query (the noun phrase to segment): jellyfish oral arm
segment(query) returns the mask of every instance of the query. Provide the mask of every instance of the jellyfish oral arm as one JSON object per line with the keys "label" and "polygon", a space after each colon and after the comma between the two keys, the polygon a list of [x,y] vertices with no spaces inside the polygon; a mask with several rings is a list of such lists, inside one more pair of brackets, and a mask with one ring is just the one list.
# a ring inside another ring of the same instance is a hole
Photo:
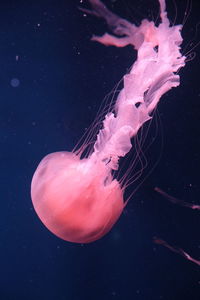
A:
{"label": "jellyfish oral arm", "polygon": [[105,19],[109,26],[118,37],[106,33],[101,37],[95,36],[91,39],[106,45],[110,45],[120,47],[131,45],[137,50],[137,60],[133,65],[129,74],[124,75],[124,87],[121,91],[116,102],[114,112],[108,113],[105,117],[103,124],[103,128],[98,134],[91,159],[100,159],[108,164],[111,169],[117,169],[119,157],[125,156],[129,151],[131,147],[131,138],[136,135],[140,127],[151,118],[151,113],[157,105],[162,95],[168,91],[173,87],[177,87],[180,83],[180,79],[177,71],[185,65],[185,57],[180,54],[180,45],[182,41],[181,33],[182,25],[170,26],[165,9],[165,0],[160,0],[160,10],[161,22],[158,28],[154,23],[144,19],[139,27],[138,27],[112,13],[98,0],[89,0],[93,10],[86,10],[86,12]]}

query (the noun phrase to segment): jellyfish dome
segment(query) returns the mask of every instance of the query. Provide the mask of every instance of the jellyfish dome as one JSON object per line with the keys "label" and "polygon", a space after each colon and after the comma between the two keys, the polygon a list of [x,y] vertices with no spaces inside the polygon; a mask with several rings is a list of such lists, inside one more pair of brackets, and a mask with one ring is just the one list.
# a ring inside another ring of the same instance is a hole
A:
{"label": "jellyfish dome", "polygon": [[73,153],[67,152],[57,152],[46,156],[39,165],[33,177],[31,191],[34,207],[39,217],[49,230],[62,239],[73,242],[86,243],[96,240],[107,233],[119,217],[124,207],[123,198],[123,194],[118,181],[107,177],[109,173],[102,162],[94,163],[87,159],[81,159]]}
{"label": "jellyfish dome", "polygon": [[137,59],[129,73],[124,76],[124,86],[117,97],[113,111],[106,114],[104,119],[102,128],[97,135],[93,150],[87,157],[83,158],[81,151],[67,152],[58,152],[47,155],[40,163],[33,176],[31,187],[31,197],[36,212],[43,223],[49,230],[57,236],[67,241],[78,243],[87,243],[97,240],[106,234],[116,222],[121,214],[126,204],[123,198],[124,189],[120,182],[113,177],[113,170],[117,170],[119,159],[127,154],[131,148],[131,138],[135,136],[143,124],[152,118],[151,113],[156,107],[162,95],[172,88],[178,86],[180,79],[177,71],[185,65],[185,57],[180,54],[180,46],[182,42],[181,31],[182,25],[171,26],[168,20],[164,0],[159,0],[160,6],[160,23],[157,27],[154,22],[145,19],[137,26],[119,17],[107,9],[105,5],[99,0],[88,0],[92,9],[81,8],[85,12],[105,19],[114,35],[106,33],[101,37],[93,36],[92,40],[108,45],[119,47],[130,45],[137,51]]}

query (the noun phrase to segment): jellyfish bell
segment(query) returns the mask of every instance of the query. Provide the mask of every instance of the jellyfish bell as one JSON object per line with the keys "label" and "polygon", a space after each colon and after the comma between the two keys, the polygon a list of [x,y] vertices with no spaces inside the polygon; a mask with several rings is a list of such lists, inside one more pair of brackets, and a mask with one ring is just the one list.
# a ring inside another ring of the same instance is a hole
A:
{"label": "jellyfish bell", "polygon": [[36,212],[43,223],[49,230],[57,236],[67,241],[78,243],[88,243],[96,240],[100,238],[108,232],[116,222],[124,208],[123,196],[123,192],[118,181],[112,178],[110,171],[103,162],[99,161],[96,163],[89,159],[82,159],[76,154],[69,152],[57,152],[48,155],[41,161],[33,177],[31,188],[31,195],[34,207]]}
{"label": "jellyfish bell", "polygon": [[68,241],[80,243],[88,243],[99,239],[111,229],[121,214],[127,202],[123,200],[123,195],[127,182],[123,185],[113,177],[113,171],[118,170],[119,159],[127,154],[132,147],[131,140],[143,125],[152,118],[152,113],[156,107],[162,95],[180,83],[180,79],[177,73],[185,64],[185,57],[180,54],[180,46],[182,42],[181,31],[182,25],[170,26],[165,7],[165,0],[159,0],[161,23],[157,26],[152,22],[144,19],[139,27],[119,17],[107,9],[105,5],[99,0],[88,0],[92,6],[91,10],[85,9],[81,10],[96,16],[104,18],[115,35],[106,33],[102,37],[94,36],[92,39],[105,45],[112,45],[118,47],[132,45],[137,52],[137,59],[131,68],[129,73],[125,75],[123,81],[124,85],[117,98],[115,103],[105,116],[102,126],[97,135],[92,151],[84,158],[84,148],[91,143],[91,131],[86,139],[85,144],[79,150],[71,152],[59,152],[48,155],[41,161],[33,177],[31,188],[31,196],[36,213],[47,228],[57,236]]}

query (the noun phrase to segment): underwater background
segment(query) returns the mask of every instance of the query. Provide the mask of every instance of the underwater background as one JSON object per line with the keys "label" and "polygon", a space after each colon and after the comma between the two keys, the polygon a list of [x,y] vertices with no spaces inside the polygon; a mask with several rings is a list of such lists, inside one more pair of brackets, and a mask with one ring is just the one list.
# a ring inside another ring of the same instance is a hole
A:
{"label": "underwater background", "polygon": [[[103,21],[91,16],[85,16],[77,7],[81,5],[87,8],[87,1],[57,0],[1,0],[0,5],[0,153],[1,168],[0,179],[1,199],[0,222],[0,300],[113,300],[200,300],[200,267],[182,257],[159,245],[154,244],[153,238],[158,237],[185,250],[195,258],[200,259],[200,212],[172,204],[153,190],[156,186],[176,197],[191,203],[199,204],[200,182],[200,45],[192,49],[200,40],[200,1],[167,0],[167,11],[171,22],[178,24],[183,22],[185,11],[188,18],[183,28],[183,54],[190,54],[185,68],[180,70],[181,85],[163,96],[158,106],[159,122],[151,127],[146,143],[151,145],[146,155],[149,165],[143,176],[129,188],[129,193],[138,187],[119,220],[110,232],[100,240],[86,245],[69,243],[58,238],[48,231],[38,218],[33,208],[30,195],[30,185],[33,174],[40,160],[49,153],[59,151],[71,151],[95,117],[101,102],[127,71],[136,58],[136,53],[131,47],[121,48],[107,47],[90,41],[92,34],[103,34],[107,27]],[[156,0],[108,0],[103,2],[117,14],[139,25],[141,20],[148,17],[151,21],[158,18],[159,7]],[[154,137],[156,131],[157,137],[153,144]]]}

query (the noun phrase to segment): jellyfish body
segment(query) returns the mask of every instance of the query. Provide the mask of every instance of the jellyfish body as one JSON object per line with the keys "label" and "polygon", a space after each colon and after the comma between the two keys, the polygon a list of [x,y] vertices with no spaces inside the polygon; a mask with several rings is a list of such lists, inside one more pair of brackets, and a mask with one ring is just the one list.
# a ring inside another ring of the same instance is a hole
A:
{"label": "jellyfish body", "polygon": [[129,73],[124,76],[124,87],[119,94],[113,111],[107,113],[103,122],[103,128],[99,131],[92,154],[82,160],[77,153],[59,152],[48,155],[40,163],[33,177],[31,188],[31,194],[34,207],[39,217],[48,229],[62,239],[73,242],[88,243],[98,239],[107,233],[118,219],[124,208],[123,193],[123,188],[117,180],[113,178],[112,170],[117,170],[119,158],[125,156],[131,148],[131,138],[136,135],[138,131],[144,123],[151,119],[151,113],[156,107],[162,95],[172,88],[179,85],[179,76],[176,72],[185,65],[185,57],[181,55],[180,50],[182,39],[180,32],[182,25],[170,26],[165,9],[165,0],[159,0],[161,22],[158,27],[152,22],[144,19],[139,27],[138,27],[110,12],[100,0],[89,0],[92,10],[81,9],[86,12],[104,18],[115,35],[105,34],[101,37],[94,36],[92,39],[103,44],[121,47],[131,44],[137,52],[137,59]]}
{"label": "jellyfish body", "polygon": [[46,156],[41,162],[34,175],[32,182],[32,196],[34,207],[41,220],[49,230],[62,239],[73,242],[82,243],[87,243],[98,239],[107,233],[119,217],[124,207],[123,194],[118,181],[106,177],[107,170],[102,162],[92,165],[90,160],[86,159],[80,160],[78,156],[73,153],[67,152],[57,152]]}

